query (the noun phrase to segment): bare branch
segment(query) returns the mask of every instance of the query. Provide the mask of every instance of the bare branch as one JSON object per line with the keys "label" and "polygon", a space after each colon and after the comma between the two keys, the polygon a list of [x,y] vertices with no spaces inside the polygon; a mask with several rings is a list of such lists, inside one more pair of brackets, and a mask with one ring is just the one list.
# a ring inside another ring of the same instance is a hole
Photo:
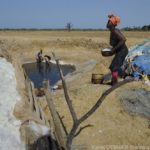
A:
{"label": "bare branch", "polygon": [[66,128],[62,119],[65,117],[63,115],[62,118],[58,112],[57,113],[59,118],[63,128],[66,135],[67,137],[68,135],[68,133]]}
{"label": "bare branch", "polygon": [[100,97],[96,103],[87,113],[82,116],[79,120],[80,123],[84,121],[85,120],[95,112],[102,103],[107,96],[113,91],[123,85],[130,82],[135,81],[132,79],[127,79],[125,80],[120,82],[110,88],[103,93],[101,97]]}
{"label": "bare branch", "polygon": [[77,130],[80,124],[93,114],[99,107],[108,95],[113,91],[119,87],[129,82],[135,81],[132,79],[125,80],[121,82],[120,82],[114,86],[113,86],[104,92],[101,96],[97,101],[95,105],[85,114],[79,119],[78,120],[75,112],[75,111],[73,107],[72,102],[69,97],[66,83],[64,78],[63,75],[62,71],[59,64],[59,60],[57,59],[56,58],[54,53],[52,53],[55,60],[57,64],[58,70],[59,68],[60,76],[61,78],[64,91],[65,98],[68,106],[73,120],[73,124],[71,129],[68,135],[67,136],[67,140],[66,147],[67,145],[67,150],[70,150],[71,149],[71,145],[74,137],[80,134],[81,131],[85,128],[91,126],[89,125],[85,126],[80,128],[78,132],[76,133]]}
{"label": "bare branch", "polygon": [[80,128],[78,132],[74,135],[74,137],[78,136],[81,132],[82,130],[88,127],[93,127],[93,125],[89,124],[88,125],[81,127]]}
{"label": "bare branch", "polygon": [[69,110],[71,114],[73,121],[76,122],[77,120],[77,116],[73,107],[72,102],[70,99],[68,92],[66,83],[64,78],[63,73],[60,67],[59,63],[59,59],[56,59],[55,53],[52,53],[53,56],[56,62],[57,66],[59,70],[60,76],[61,78],[64,91],[65,98],[69,108]]}

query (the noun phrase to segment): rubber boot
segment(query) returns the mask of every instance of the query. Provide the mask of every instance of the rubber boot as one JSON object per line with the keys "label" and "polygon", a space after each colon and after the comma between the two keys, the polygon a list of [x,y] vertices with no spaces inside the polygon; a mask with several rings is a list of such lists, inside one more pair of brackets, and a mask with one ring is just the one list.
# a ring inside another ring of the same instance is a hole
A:
{"label": "rubber boot", "polygon": [[112,86],[118,83],[118,71],[112,71],[112,79],[111,84]]}

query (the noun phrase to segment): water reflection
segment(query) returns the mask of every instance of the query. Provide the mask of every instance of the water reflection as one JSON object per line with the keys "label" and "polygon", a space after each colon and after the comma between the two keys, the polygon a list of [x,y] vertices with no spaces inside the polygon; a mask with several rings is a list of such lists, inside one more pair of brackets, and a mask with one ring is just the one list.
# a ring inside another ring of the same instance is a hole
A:
{"label": "water reflection", "polygon": [[[49,80],[51,85],[51,86],[55,85],[58,80],[60,80],[59,70],[58,69],[56,65],[57,64],[50,63],[46,64],[48,63],[26,63],[28,64],[24,64],[23,67],[25,70],[28,76],[33,82],[36,88],[37,87],[42,87],[42,84],[44,80]],[[62,68],[63,74],[64,76],[71,72],[75,71],[75,67],[71,65],[61,65],[61,70]]]}

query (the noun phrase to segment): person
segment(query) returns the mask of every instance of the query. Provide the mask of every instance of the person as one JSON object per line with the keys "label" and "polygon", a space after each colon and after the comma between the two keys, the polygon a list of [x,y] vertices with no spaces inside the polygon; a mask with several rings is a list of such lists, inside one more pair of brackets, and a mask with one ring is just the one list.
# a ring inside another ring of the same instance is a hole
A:
{"label": "person", "polygon": [[47,55],[44,55],[45,62],[48,67],[50,64],[51,57]]}
{"label": "person", "polygon": [[120,18],[119,16],[109,15],[108,14],[108,18],[109,18],[107,23],[107,27],[110,31],[110,44],[112,47],[111,52],[113,56],[113,54],[115,55],[112,61],[110,66],[109,67],[109,68],[111,71],[112,76],[111,85],[113,85],[117,83],[118,81],[119,72],[121,68],[121,66],[122,66],[126,56],[127,56],[128,52],[128,49],[125,43],[126,41],[126,39],[119,29],[115,27],[120,23]]}
{"label": "person", "polygon": [[36,59],[37,63],[41,63],[43,60],[42,52],[43,54],[43,52],[41,48],[40,53],[39,51],[36,57]]}

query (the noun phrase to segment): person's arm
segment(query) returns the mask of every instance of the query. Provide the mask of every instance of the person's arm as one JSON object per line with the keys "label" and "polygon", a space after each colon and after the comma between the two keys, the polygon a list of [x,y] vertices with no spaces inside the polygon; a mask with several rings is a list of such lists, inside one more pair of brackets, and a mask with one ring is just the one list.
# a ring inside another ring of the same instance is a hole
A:
{"label": "person's arm", "polygon": [[118,30],[114,30],[114,33],[117,37],[119,41],[117,45],[112,49],[112,52],[115,53],[117,49],[118,49],[124,45],[126,41],[126,39],[122,33]]}

